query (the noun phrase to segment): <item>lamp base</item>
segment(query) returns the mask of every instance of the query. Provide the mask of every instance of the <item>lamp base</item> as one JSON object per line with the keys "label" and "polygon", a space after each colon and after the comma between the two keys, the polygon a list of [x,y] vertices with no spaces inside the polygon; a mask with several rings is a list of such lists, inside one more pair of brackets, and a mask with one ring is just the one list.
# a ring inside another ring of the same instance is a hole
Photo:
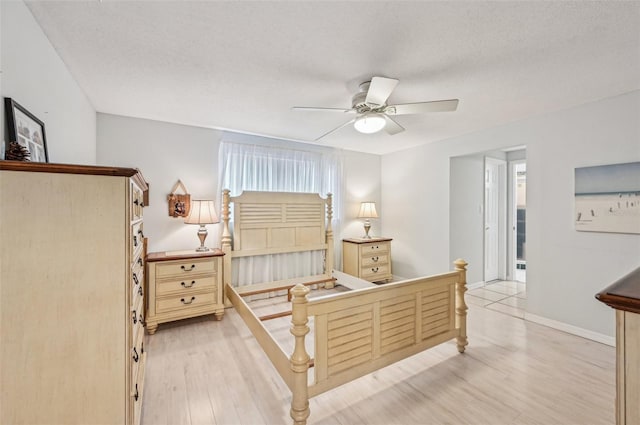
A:
{"label": "lamp base", "polygon": [[363,239],[371,239],[371,237],[369,234],[369,233],[371,226],[370,222],[367,218],[364,223],[365,234],[363,237]]}
{"label": "lamp base", "polygon": [[201,224],[197,234],[201,244],[196,250],[196,252],[205,252],[211,250],[205,246],[204,242],[208,234],[207,230],[205,226]]}

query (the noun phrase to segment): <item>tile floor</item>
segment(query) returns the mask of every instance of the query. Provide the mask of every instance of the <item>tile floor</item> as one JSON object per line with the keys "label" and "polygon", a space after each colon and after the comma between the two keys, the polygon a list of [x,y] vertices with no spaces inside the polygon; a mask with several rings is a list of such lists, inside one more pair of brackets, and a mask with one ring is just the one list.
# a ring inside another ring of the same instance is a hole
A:
{"label": "tile floor", "polygon": [[486,284],[485,286],[468,291],[465,299],[467,303],[482,306],[486,308],[520,318],[524,318],[524,313],[526,309],[526,283],[515,281],[494,281]]}

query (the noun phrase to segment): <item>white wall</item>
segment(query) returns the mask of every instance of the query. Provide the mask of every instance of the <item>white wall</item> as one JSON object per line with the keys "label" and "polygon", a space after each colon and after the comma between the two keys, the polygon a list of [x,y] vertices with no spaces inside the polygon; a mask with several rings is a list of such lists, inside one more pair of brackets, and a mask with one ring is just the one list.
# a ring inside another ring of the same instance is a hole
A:
{"label": "white wall", "polygon": [[[97,160],[98,164],[139,168],[150,184],[150,205],[145,210],[145,235],[149,237],[149,252],[195,248],[199,243],[196,235],[197,226],[185,225],[182,219],[169,217],[166,197],[178,179],[182,180],[193,199],[208,197],[216,200],[216,206],[219,211],[218,194],[218,151],[221,140],[263,144],[309,150],[329,148],[301,144],[289,141],[141,119],[98,113],[97,124]],[[355,218],[361,201],[368,200],[380,201],[380,156],[341,150],[344,162],[344,184],[343,193],[345,214],[341,229],[336,229],[334,236],[337,241],[344,237],[360,236],[362,232],[362,222]],[[208,247],[220,247],[218,235],[221,224],[207,226],[209,233],[206,243]],[[379,224],[375,219],[371,230],[378,234]]]}
{"label": "white wall", "polygon": [[[2,84],[0,89],[3,97],[11,97],[45,123],[45,132],[50,162],[94,164],[96,160],[96,114],[95,110],[64,64],[35,20],[27,6],[21,1],[0,1]],[[0,112],[3,123],[5,119],[4,102],[1,103]],[[7,138],[3,127],[2,138]]]}
{"label": "white wall", "polygon": [[468,269],[467,279],[468,283],[475,283],[483,280],[484,247],[484,155],[469,155],[451,158],[450,163],[450,218],[449,238],[450,242],[450,255],[449,259],[451,262],[458,258],[463,258],[470,264],[477,265]]}
{"label": "white wall", "polygon": [[[527,145],[527,310],[531,314],[604,335],[614,336],[614,316],[612,310],[594,299],[594,295],[607,285],[639,265],[640,251],[640,236],[634,235],[576,232],[573,225],[574,169],[583,166],[640,161],[640,90],[587,104],[568,110],[551,113],[468,135],[384,156],[382,160],[382,201],[385,205],[384,230],[394,238],[394,266],[396,272],[410,276],[439,272],[450,267],[449,159],[453,157],[518,145]],[[482,268],[482,264],[471,264],[470,268]]]}
{"label": "white wall", "polygon": [[[168,215],[167,197],[176,181],[181,180],[193,199],[215,199],[218,213],[217,188],[218,147],[222,132],[215,130],[99,113],[97,117],[97,164],[139,168],[150,186],[149,197],[149,205],[145,210],[145,236],[149,237],[149,251],[179,250],[196,248],[200,244],[197,235],[198,226],[184,224],[184,218],[173,218]],[[205,244],[210,247],[219,247],[219,242],[216,237],[218,225],[207,225],[209,235]]]}

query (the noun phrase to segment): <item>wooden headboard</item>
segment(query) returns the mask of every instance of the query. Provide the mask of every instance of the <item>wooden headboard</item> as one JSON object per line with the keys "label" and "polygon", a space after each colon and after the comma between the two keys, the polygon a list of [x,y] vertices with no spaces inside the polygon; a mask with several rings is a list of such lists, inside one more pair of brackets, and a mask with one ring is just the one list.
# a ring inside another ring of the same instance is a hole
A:
{"label": "wooden headboard", "polygon": [[[223,190],[222,208],[223,229],[221,247],[225,255],[224,280],[231,285],[231,258],[307,251],[326,250],[325,273],[330,274],[333,267],[333,234],[331,225],[332,215],[332,195],[328,194],[326,199],[312,193],[268,192],[245,191],[241,195],[232,197],[227,189]],[[230,229],[230,217],[231,203],[233,203],[233,238]]]}

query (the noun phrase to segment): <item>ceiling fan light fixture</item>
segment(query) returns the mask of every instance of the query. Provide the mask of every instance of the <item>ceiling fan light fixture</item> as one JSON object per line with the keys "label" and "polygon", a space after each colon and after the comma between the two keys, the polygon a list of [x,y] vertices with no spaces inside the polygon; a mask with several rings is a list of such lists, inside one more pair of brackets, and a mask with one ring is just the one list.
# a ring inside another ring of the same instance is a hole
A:
{"label": "ceiling fan light fixture", "polygon": [[356,119],[354,123],[354,128],[361,133],[368,134],[376,133],[381,130],[385,127],[386,121],[383,115],[379,113],[367,113],[369,114],[364,114]]}

